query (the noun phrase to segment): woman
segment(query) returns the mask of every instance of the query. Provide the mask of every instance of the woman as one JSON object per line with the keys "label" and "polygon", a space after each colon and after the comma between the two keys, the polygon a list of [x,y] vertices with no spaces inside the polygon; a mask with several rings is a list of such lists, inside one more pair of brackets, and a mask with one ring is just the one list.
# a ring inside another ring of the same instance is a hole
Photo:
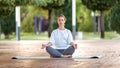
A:
{"label": "woman", "polygon": [[[58,22],[59,27],[52,32],[50,39],[50,41],[47,45],[43,44],[42,45],[41,49],[47,48],[46,49],[46,50],[50,55],[51,57],[60,58],[68,58],[72,57],[72,55],[77,47],[77,44],[74,44],[72,35],[70,31],[71,30],[69,30],[65,28],[66,17],[62,14],[60,15],[59,15],[57,19],[57,24]],[[55,45],[56,47],[57,48],[53,48],[50,46]]]}

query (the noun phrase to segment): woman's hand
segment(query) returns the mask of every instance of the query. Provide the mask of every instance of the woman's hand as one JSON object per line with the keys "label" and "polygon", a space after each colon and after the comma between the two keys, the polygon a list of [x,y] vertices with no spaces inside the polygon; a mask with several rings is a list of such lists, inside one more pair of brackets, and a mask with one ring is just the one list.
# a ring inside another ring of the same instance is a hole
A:
{"label": "woman's hand", "polygon": [[76,50],[77,48],[77,44],[74,44],[73,46]]}
{"label": "woman's hand", "polygon": [[47,46],[52,46],[52,44],[53,43],[49,42],[46,44],[42,44],[41,49],[47,48],[45,47]]}
{"label": "woman's hand", "polygon": [[70,45],[72,45],[76,50],[77,48],[77,44],[74,44],[74,42],[71,42]]}
{"label": "woman's hand", "polygon": [[42,44],[41,49],[43,49],[47,46],[45,44]]}

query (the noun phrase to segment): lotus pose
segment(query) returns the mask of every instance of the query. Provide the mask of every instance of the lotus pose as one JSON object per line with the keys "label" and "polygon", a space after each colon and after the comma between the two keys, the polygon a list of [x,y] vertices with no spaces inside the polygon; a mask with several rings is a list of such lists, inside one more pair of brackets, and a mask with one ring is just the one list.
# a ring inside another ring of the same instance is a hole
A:
{"label": "lotus pose", "polygon": [[[58,16],[57,21],[57,22],[59,26],[57,29],[53,30],[53,32],[51,34],[50,41],[46,44],[42,44],[41,50],[42,49],[46,48],[46,50],[50,55],[51,57],[60,58],[71,58],[72,56],[72,55],[77,47],[77,46],[78,45],[73,42],[73,38],[70,30],[66,29],[65,27],[66,17],[62,14]],[[55,48],[54,48],[50,46],[55,45]]]}

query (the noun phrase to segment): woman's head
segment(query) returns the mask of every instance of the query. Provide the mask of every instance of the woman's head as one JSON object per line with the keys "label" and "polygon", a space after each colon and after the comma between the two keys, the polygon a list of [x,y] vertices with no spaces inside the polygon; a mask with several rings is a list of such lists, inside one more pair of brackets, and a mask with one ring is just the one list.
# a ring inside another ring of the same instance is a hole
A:
{"label": "woman's head", "polygon": [[66,17],[62,14],[60,14],[57,19],[58,24],[60,25],[64,25],[66,21]]}

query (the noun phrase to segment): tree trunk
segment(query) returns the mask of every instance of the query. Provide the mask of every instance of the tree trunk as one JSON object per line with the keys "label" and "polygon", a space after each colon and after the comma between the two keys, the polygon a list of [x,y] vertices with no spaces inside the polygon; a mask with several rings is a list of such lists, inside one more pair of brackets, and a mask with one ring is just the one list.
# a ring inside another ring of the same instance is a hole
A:
{"label": "tree trunk", "polygon": [[52,28],[51,18],[52,14],[52,9],[49,9],[48,12],[49,13],[48,18],[49,25],[48,30],[48,37],[50,37],[51,36]]}
{"label": "tree trunk", "polygon": [[96,34],[96,19],[95,10],[94,12],[94,17],[93,15],[94,21],[94,34]]}
{"label": "tree trunk", "polygon": [[1,22],[0,24],[0,39],[1,37]]}
{"label": "tree trunk", "polygon": [[100,16],[98,16],[98,32],[100,35]]}
{"label": "tree trunk", "polygon": [[104,38],[104,18],[103,11],[100,11],[100,28],[101,36],[100,36],[103,40]]}

